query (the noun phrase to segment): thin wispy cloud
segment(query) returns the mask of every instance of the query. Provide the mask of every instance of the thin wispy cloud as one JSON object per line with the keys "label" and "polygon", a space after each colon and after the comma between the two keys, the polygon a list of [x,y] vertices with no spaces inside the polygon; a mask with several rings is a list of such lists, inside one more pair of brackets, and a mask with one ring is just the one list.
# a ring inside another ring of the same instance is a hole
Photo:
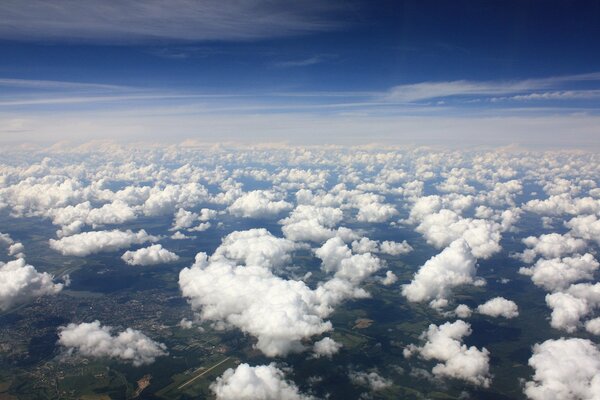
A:
{"label": "thin wispy cloud", "polygon": [[[502,95],[504,99],[522,100],[529,96],[531,99],[558,98],[557,94],[561,92],[556,90],[570,83],[595,81],[600,82],[600,73],[593,73],[561,76],[537,79],[530,79],[514,81],[477,81],[463,80],[432,82],[425,82],[395,86],[384,95],[385,100],[397,102],[415,102],[456,97],[480,96],[498,98]],[[580,90],[576,91],[562,91],[565,99],[569,97],[567,93],[581,97],[586,93],[594,98],[596,90]],[[552,96],[544,96],[545,90],[555,94]]]}
{"label": "thin wispy cloud", "polygon": [[332,55],[316,55],[314,56],[302,59],[283,61],[277,62],[273,65],[278,68],[290,68],[311,66],[317,64],[319,64],[332,59],[336,57]]}
{"label": "thin wispy cloud", "polygon": [[0,1],[0,38],[11,40],[30,40],[111,43],[119,44],[176,41],[252,40],[282,37],[337,29],[344,25],[338,14],[346,8],[342,2],[324,2],[312,0],[297,2],[274,2],[266,0],[225,1],[211,0],[174,0],[170,1],[152,0],[119,1],[115,0],[100,1],[90,0],[71,1],[67,0],[56,0],[51,2],[40,0],[21,1],[17,0]]}

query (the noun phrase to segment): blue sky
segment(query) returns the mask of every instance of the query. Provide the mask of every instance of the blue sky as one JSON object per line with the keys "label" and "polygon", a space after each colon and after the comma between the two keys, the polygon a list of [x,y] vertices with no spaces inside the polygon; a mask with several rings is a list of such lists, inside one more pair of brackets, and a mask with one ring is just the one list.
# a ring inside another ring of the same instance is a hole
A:
{"label": "blue sky", "polygon": [[600,91],[600,3],[596,1],[324,1],[282,2],[254,0],[228,2],[179,0],[168,3],[157,1],[5,1],[0,4],[0,133],[2,142],[26,141],[49,143],[64,140],[116,139],[136,141],[216,140],[326,143],[452,144],[458,139],[471,140],[473,144],[569,145],[592,145],[600,142],[598,111]]}

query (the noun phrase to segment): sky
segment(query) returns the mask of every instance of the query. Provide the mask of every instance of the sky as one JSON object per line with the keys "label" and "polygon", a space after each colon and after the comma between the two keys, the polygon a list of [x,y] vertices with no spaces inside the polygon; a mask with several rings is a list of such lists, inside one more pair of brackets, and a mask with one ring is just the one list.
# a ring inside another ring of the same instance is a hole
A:
{"label": "sky", "polygon": [[536,147],[600,147],[600,3],[596,1],[463,1],[276,1],[254,0],[228,2],[175,0],[168,3],[156,0],[120,1],[4,1],[0,5],[0,144],[27,143],[46,145],[64,141],[112,140],[130,142],[228,141],[246,143],[337,144],[518,145]]}

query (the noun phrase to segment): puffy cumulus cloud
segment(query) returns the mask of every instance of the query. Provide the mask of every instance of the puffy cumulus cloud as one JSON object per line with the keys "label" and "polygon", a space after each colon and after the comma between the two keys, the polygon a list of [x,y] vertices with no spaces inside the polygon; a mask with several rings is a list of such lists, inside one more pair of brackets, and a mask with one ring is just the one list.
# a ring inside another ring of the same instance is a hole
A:
{"label": "puffy cumulus cloud", "polygon": [[404,349],[405,358],[416,354],[426,360],[442,361],[433,367],[432,372],[435,376],[459,379],[477,386],[489,387],[491,380],[489,369],[489,351],[484,348],[480,350],[473,346],[468,347],[462,343],[463,337],[471,335],[471,326],[460,319],[452,323],[448,322],[438,326],[431,324],[427,330],[419,337],[426,343],[422,346],[410,345]]}
{"label": "puffy cumulus cloud", "polygon": [[69,234],[77,233],[85,225],[90,225],[94,228],[109,224],[121,224],[136,218],[136,214],[135,210],[122,200],[116,200],[111,203],[105,204],[98,208],[93,208],[89,201],[72,206],[53,209],[49,211],[52,221],[54,225],[59,225],[63,227],[59,234],[65,236]]}
{"label": "puffy cumulus cloud", "polygon": [[156,186],[151,188],[150,192],[142,207],[143,213],[148,216],[162,215],[171,213],[178,208],[190,208],[195,206],[210,199],[209,194],[205,187],[200,184],[195,182],[191,182],[183,185],[175,184],[168,184],[163,187]]}
{"label": "puffy cumulus cloud", "polygon": [[454,313],[457,317],[462,318],[468,318],[472,315],[472,311],[470,307],[464,304],[460,304],[455,308]]}
{"label": "puffy cumulus cloud", "polygon": [[99,252],[103,252],[114,251],[128,247],[134,244],[142,244],[149,241],[152,242],[159,240],[157,236],[150,235],[143,229],[137,232],[129,230],[125,231],[116,230],[86,232],[64,237],[58,240],[54,239],[49,240],[50,247],[64,255],[69,255],[82,257]]}
{"label": "puffy cumulus cloud", "polygon": [[586,339],[574,338],[549,340],[533,346],[533,353],[528,363],[535,371],[531,381],[526,382],[524,391],[528,398],[535,400],[545,400],[549,399],[564,400],[600,400],[600,351],[594,343]]}
{"label": "puffy cumulus cloud", "polygon": [[524,210],[547,216],[560,216],[566,214],[574,215],[591,214],[597,214],[600,210],[600,201],[597,200],[590,197],[578,198],[572,198],[570,194],[551,195],[548,199],[543,200],[535,199],[529,201],[522,206]]}
{"label": "puffy cumulus cloud", "polygon": [[576,237],[582,238],[586,240],[594,241],[600,246],[600,220],[594,215],[588,215],[586,216],[579,216],[572,219],[564,224],[571,229],[571,234]]}
{"label": "puffy cumulus cloud", "polygon": [[185,268],[180,272],[179,283],[183,296],[187,297],[193,309],[198,313],[202,320],[213,321],[224,327],[236,327],[258,338],[256,347],[269,356],[285,355],[291,351],[301,351],[303,347],[301,341],[305,338],[321,334],[332,329],[331,323],[323,320],[329,310],[325,309],[317,293],[300,281],[285,280],[272,274],[269,268],[258,266],[242,266],[225,259],[218,261],[208,261],[205,255],[199,254],[194,265],[189,268]]}
{"label": "puffy cumulus cloud", "polygon": [[599,317],[592,319],[588,320],[585,324],[585,327],[586,331],[592,334],[596,335],[600,335],[600,317]]}
{"label": "puffy cumulus cloud", "polygon": [[334,277],[341,279],[346,280],[355,284],[359,283],[382,267],[381,260],[370,253],[356,254],[353,255],[350,249],[341,238],[336,236],[330,239],[319,248],[315,250],[315,255],[322,260],[322,267],[325,272],[334,272]]}
{"label": "puffy cumulus cloud", "polygon": [[262,229],[234,233],[224,238],[222,244],[209,259],[205,253],[198,253],[195,264],[180,271],[179,283],[182,293],[202,320],[211,321],[218,327],[226,328],[235,327],[257,338],[256,347],[269,356],[276,356],[304,350],[303,340],[332,330],[331,322],[324,320],[341,301],[349,298],[366,297],[367,293],[356,285],[381,267],[378,259],[370,254],[353,255],[347,245],[338,237],[331,239],[319,251],[324,260],[324,269],[334,275],[331,279],[321,283],[314,289],[309,288],[304,282],[284,279],[274,274],[278,267],[289,261],[289,252],[298,246],[287,239],[276,238]]}
{"label": "puffy cumulus cloud", "polygon": [[5,233],[0,233],[0,243],[4,244],[7,248],[7,254],[12,257],[19,258],[25,258],[24,251],[24,245],[19,242],[15,242],[9,234]]}
{"label": "puffy cumulus cloud", "polygon": [[387,255],[397,256],[411,252],[413,249],[406,241],[400,242],[388,241],[378,242],[365,237],[364,237],[359,240],[352,241],[352,250],[356,253],[360,254],[369,252],[374,253],[389,254]]}
{"label": "puffy cumulus cloud", "polygon": [[282,212],[292,208],[292,204],[280,199],[278,195],[270,191],[260,190],[256,190],[244,194],[233,202],[228,208],[228,212],[235,216],[249,218],[259,218],[276,216]]}
{"label": "puffy cumulus cloud", "polygon": [[395,256],[406,254],[410,253],[413,249],[405,240],[403,242],[385,241],[381,242],[379,249],[379,253]]}
{"label": "puffy cumulus cloud", "polygon": [[311,396],[302,394],[294,383],[285,379],[284,372],[273,363],[267,365],[253,366],[243,363],[233,369],[227,369],[210,387],[211,391],[213,392],[218,400],[306,400],[315,399]]}
{"label": "puffy cumulus cloud", "polygon": [[33,266],[27,264],[23,258],[4,263],[0,261],[0,310],[6,310],[14,305],[24,303],[41,296],[55,294],[61,291],[64,285],[60,283],[53,283],[53,276],[45,272],[41,273],[36,270]]}
{"label": "puffy cumulus cloud", "polygon": [[326,337],[314,343],[313,348],[313,352],[314,356],[318,358],[323,356],[331,358],[334,354],[338,353],[342,346],[343,345],[328,337]]}
{"label": "puffy cumulus cloud", "polygon": [[503,317],[509,319],[517,317],[519,315],[517,303],[506,299],[502,297],[495,297],[482,304],[477,307],[477,312],[481,314],[493,317]]}
{"label": "puffy cumulus cloud", "polygon": [[416,231],[423,234],[428,243],[437,248],[442,248],[454,241],[462,237],[467,242],[471,249],[472,254],[478,258],[488,258],[494,254],[501,250],[500,243],[502,226],[496,222],[479,219],[462,218],[455,211],[444,209],[436,213],[427,215],[423,218],[421,223],[417,226]]}
{"label": "puffy cumulus cloud", "polygon": [[21,180],[17,183],[0,189],[0,197],[11,209],[13,214],[17,216],[46,216],[48,211],[55,208],[59,208],[82,202],[87,196],[87,191],[84,186],[79,180],[71,178],[55,176],[46,176],[41,178],[29,177]]}
{"label": "puffy cumulus cloud", "polygon": [[179,208],[175,214],[173,223],[170,229],[172,231],[176,231],[189,228],[198,220],[199,215],[190,211],[186,211],[184,208]]}
{"label": "puffy cumulus cloud", "polygon": [[371,202],[367,204],[361,204],[359,207],[358,212],[356,217],[358,221],[363,222],[376,223],[380,223],[384,222],[388,220],[392,217],[398,214],[398,212],[392,205],[378,202]]}
{"label": "puffy cumulus cloud", "polygon": [[379,244],[378,242],[365,237],[364,237],[359,240],[352,241],[352,251],[359,254],[371,252],[379,252]]}
{"label": "puffy cumulus cloud", "polygon": [[588,316],[596,309],[600,307],[600,283],[592,284],[586,283],[571,285],[567,290],[546,295],[546,304],[552,309],[551,318],[551,326],[557,329],[561,329],[569,332],[573,332],[580,327],[582,318]]}
{"label": "puffy cumulus cloud", "polygon": [[154,341],[139,331],[129,328],[115,335],[111,333],[113,328],[109,326],[102,326],[98,320],[90,323],[70,324],[59,328],[59,344],[67,348],[69,353],[77,353],[87,357],[105,357],[119,359],[123,361],[130,362],[135,366],[139,366],[153,363],[157,357],[167,354],[165,345]]}
{"label": "puffy cumulus cloud", "polygon": [[548,306],[552,309],[551,320],[551,326],[557,329],[562,329],[568,332],[574,332],[578,327],[580,323],[580,319],[591,312],[590,307],[585,299],[578,298],[568,293],[559,292],[546,295],[545,299]]}
{"label": "puffy cumulus cloud", "polygon": [[248,265],[260,266],[269,268],[280,267],[291,261],[291,252],[302,247],[289,239],[275,237],[264,228],[242,231],[235,231],[224,237],[221,244],[212,255],[211,260],[218,260],[223,258]]}
{"label": "puffy cumulus cloud", "polygon": [[592,255],[588,253],[587,254],[571,257],[547,259],[540,259],[532,266],[528,268],[523,267],[519,269],[519,273],[530,276],[534,284],[542,287],[550,291],[555,291],[564,289],[572,283],[583,280],[589,280],[593,278],[593,275],[600,265]]}
{"label": "puffy cumulus cloud", "polygon": [[575,238],[570,235],[561,235],[557,233],[543,234],[539,237],[531,236],[523,239],[522,242],[528,247],[521,256],[521,259],[525,262],[530,263],[534,261],[537,256],[541,256],[545,258],[559,258],[565,255],[582,252],[587,247],[587,243],[581,239]]}
{"label": "puffy cumulus cloud", "polygon": [[332,229],[343,220],[343,211],[338,208],[328,207],[319,207],[311,205],[298,205],[291,213],[288,217],[279,221],[282,225],[282,231],[288,239],[296,241],[303,241],[322,242],[336,235],[336,232]]}
{"label": "puffy cumulus cloud", "polygon": [[398,277],[391,271],[386,271],[386,273],[385,277],[381,278],[381,283],[386,286],[388,286],[392,285],[398,281]]}
{"label": "puffy cumulus cloud", "polygon": [[123,254],[121,258],[129,265],[144,266],[154,265],[168,263],[176,261],[180,258],[178,255],[163,248],[160,244],[150,246],[133,251],[128,251]]}
{"label": "puffy cumulus cloud", "polygon": [[402,293],[410,302],[417,302],[446,299],[454,287],[467,284],[480,284],[481,281],[476,279],[476,260],[473,256],[467,243],[464,239],[458,239],[452,243],[440,253],[427,261],[414,276],[412,281],[408,284],[404,285],[402,289]]}
{"label": "puffy cumulus cloud", "polygon": [[392,386],[393,382],[390,380],[385,378],[380,375],[375,371],[368,372],[358,371],[350,371],[348,375],[352,383],[356,385],[364,386],[368,388],[373,391],[380,391]]}

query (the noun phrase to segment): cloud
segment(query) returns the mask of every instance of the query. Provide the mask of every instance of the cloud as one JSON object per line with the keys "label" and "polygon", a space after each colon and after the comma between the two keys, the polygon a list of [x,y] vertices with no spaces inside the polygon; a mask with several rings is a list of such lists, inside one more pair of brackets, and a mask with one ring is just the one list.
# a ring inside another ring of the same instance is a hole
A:
{"label": "cloud", "polygon": [[[571,229],[571,233],[573,236],[582,238],[586,240],[594,241],[600,246],[600,220],[594,215],[588,215],[586,216],[579,216],[572,219],[564,225]],[[600,201],[599,203],[598,203],[600,208]]]}
{"label": "cloud", "polygon": [[535,371],[531,381],[526,382],[524,391],[528,398],[535,400],[555,399],[560,400],[598,400],[600,391],[600,351],[594,343],[586,339],[572,338],[554,340],[548,340],[533,347],[533,354],[528,363]]}
{"label": "cloud", "polygon": [[292,204],[283,200],[280,200],[276,194],[270,191],[256,190],[247,193],[235,200],[227,209],[232,215],[240,217],[251,218],[259,218],[272,217],[292,208]]}
{"label": "cloud", "polygon": [[313,352],[314,356],[318,358],[323,356],[326,357],[331,358],[334,354],[338,353],[342,346],[342,344],[338,343],[334,340],[328,337],[326,337],[314,343],[313,348]]}
{"label": "cloud", "polygon": [[465,239],[458,239],[452,243],[440,253],[427,261],[414,276],[410,284],[403,285],[402,293],[410,302],[419,302],[433,300],[442,300],[447,298],[454,287],[467,284],[478,284],[481,282],[475,278],[476,270],[476,260],[473,256]]}
{"label": "cloud", "polygon": [[436,213],[424,216],[421,223],[417,226],[416,231],[423,234],[429,244],[431,244],[437,248],[442,248],[459,238],[464,238],[471,249],[472,254],[478,258],[488,258],[502,249],[499,243],[501,236],[502,226],[496,222],[479,219],[462,218],[455,211],[444,209]]}
{"label": "cloud", "polygon": [[386,286],[392,285],[397,282],[398,278],[392,271],[386,271],[386,275],[385,277],[381,279],[381,283]]}
{"label": "cloud", "polygon": [[248,265],[259,266],[270,268],[278,268],[283,266],[291,261],[291,252],[303,247],[287,239],[276,237],[263,228],[243,231],[235,231],[224,237],[220,246],[216,249],[211,258],[211,262],[225,259]]}
{"label": "cloud", "polygon": [[103,357],[114,358],[133,363],[134,367],[153,363],[157,357],[167,354],[165,345],[152,340],[139,331],[129,328],[119,333],[115,336],[111,334],[113,328],[109,326],[102,326],[98,320],[90,323],[70,324],[60,327],[58,332],[59,338],[58,343],[67,348],[69,353],[77,353],[87,357]]}
{"label": "cloud", "polygon": [[530,248],[525,250],[521,257],[521,259],[525,262],[531,263],[538,255],[547,258],[558,258],[569,254],[582,252],[588,246],[584,240],[575,238],[567,234],[565,235],[561,235],[557,233],[543,234],[539,237],[532,236],[522,239],[522,242]]}
{"label": "cloud", "polygon": [[128,264],[131,265],[147,266],[151,265],[164,264],[176,261],[180,258],[178,255],[163,248],[159,243],[148,247],[139,249],[135,251],[128,251],[123,254],[121,258]]}
{"label": "cloud", "polygon": [[457,317],[465,319],[465,318],[469,318],[472,314],[472,310],[467,305],[463,304],[460,304],[455,308],[454,312]]}
{"label": "cloud", "polygon": [[596,335],[600,335],[600,317],[598,317],[593,319],[589,320],[585,323],[585,327],[586,331],[592,334]]}
{"label": "cloud", "polygon": [[180,272],[179,283],[182,293],[202,320],[212,322],[216,327],[225,328],[235,327],[257,338],[256,347],[268,356],[280,356],[305,350],[304,342],[310,337],[322,334],[332,329],[332,323],[324,320],[341,301],[350,298],[365,297],[369,294],[356,286],[381,267],[380,260],[368,253],[355,256],[339,237],[333,238],[316,251],[323,260],[323,269],[329,273],[333,273],[333,277],[311,289],[302,281],[285,279],[274,274],[290,261],[289,253],[299,246],[293,242],[274,236],[262,228],[248,231],[235,232],[223,238],[222,245],[218,247],[209,259],[205,253],[197,254],[195,263],[189,268],[185,268]]}
{"label": "cloud", "polygon": [[60,283],[53,283],[53,276],[45,272],[41,273],[36,270],[33,266],[27,264],[23,258],[4,263],[0,261],[0,310],[7,310],[14,305],[24,303],[41,296],[56,294],[62,290],[64,285]]}
{"label": "cloud", "polygon": [[527,268],[523,267],[519,269],[519,273],[525,275],[529,275],[535,285],[540,286],[550,291],[555,291],[564,289],[572,283],[583,280],[592,280],[594,273],[600,265],[590,253],[583,255],[577,255],[573,257],[547,259],[540,259],[531,267]]}
{"label": "cloud", "polygon": [[413,249],[405,240],[402,242],[385,241],[381,242],[375,241],[365,237],[364,237],[359,240],[352,241],[352,250],[356,253],[365,253],[369,252],[386,254],[396,256],[410,253]]}
{"label": "cloud", "polygon": [[228,260],[208,261],[205,255],[199,254],[196,258],[196,263],[190,268],[185,268],[180,272],[179,283],[183,296],[188,298],[193,310],[199,313],[202,320],[215,322],[222,327],[236,327],[259,339],[255,346],[268,356],[286,355],[290,352],[303,350],[302,339],[321,334],[332,329],[332,324],[321,319],[327,314],[318,295],[302,282],[286,280],[273,275],[270,269],[263,266],[250,265],[244,266]]}
{"label": "cloud", "polygon": [[600,307],[600,283],[593,284],[587,283],[573,284],[563,292],[558,292],[546,295],[545,299],[548,306],[552,309],[551,318],[551,326],[557,329],[561,329],[569,332],[573,332],[580,327],[582,318],[589,315],[596,309]]}
{"label": "cloud", "polygon": [[339,3],[324,3],[309,1],[288,7],[261,0],[256,0],[226,4],[211,0],[199,2],[187,0],[176,0],[168,5],[156,0],[142,0],[128,3],[112,2],[100,6],[94,1],[84,0],[75,4],[65,0],[57,0],[51,5],[41,0],[32,0],[27,6],[17,1],[9,1],[0,5],[0,13],[4,16],[0,24],[0,37],[4,39],[17,40],[58,41],[125,44],[138,44],[199,41],[254,40],[279,37],[331,30],[342,25],[333,16],[343,9]]}
{"label": "cloud", "polygon": [[459,319],[453,323],[447,322],[438,326],[431,324],[427,330],[419,337],[426,342],[423,346],[410,345],[404,349],[404,357],[410,357],[415,354],[426,360],[437,360],[442,362],[433,367],[432,372],[435,376],[459,379],[477,386],[489,387],[491,380],[489,370],[489,352],[484,348],[480,350],[473,346],[468,347],[462,343],[462,338],[471,334],[471,329],[469,324]]}
{"label": "cloud", "polygon": [[477,311],[481,314],[493,317],[503,317],[509,319],[519,316],[518,307],[513,301],[506,299],[502,297],[495,297],[482,304],[477,307]]}
{"label": "cloud", "polygon": [[[94,228],[108,224],[121,224],[136,218],[136,213],[128,204],[120,200],[115,200],[114,202],[105,204],[97,208],[93,208],[89,201],[72,206],[54,209],[49,212],[55,225],[62,225],[65,232],[76,233],[85,225],[90,225]],[[74,232],[70,227],[76,227]]]}
{"label": "cloud", "polygon": [[374,371],[370,372],[355,371],[351,371],[348,375],[350,379],[353,384],[367,387],[373,391],[380,391],[392,386],[393,382],[390,380],[386,379]]}
{"label": "cloud", "polygon": [[395,256],[402,255],[410,253],[413,249],[405,240],[402,242],[385,241],[381,242],[379,252],[385,254]]}
{"label": "cloud", "polygon": [[288,217],[279,221],[282,225],[282,231],[287,238],[296,241],[305,241],[322,242],[334,236],[335,232],[332,228],[342,221],[343,217],[343,211],[338,208],[328,207],[320,207],[301,204],[292,211]]}
{"label": "cloud", "polygon": [[285,379],[284,372],[273,363],[266,365],[255,366],[253,367],[246,363],[242,363],[234,369],[228,368],[210,387],[211,391],[215,394],[217,400],[309,400],[314,398],[308,395],[302,394],[294,383]]}
{"label": "cloud", "polygon": [[124,248],[128,247],[133,244],[141,244],[149,241],[151,242],[156,241],[160,238],[148,234],[142,229],[136,233],[130,230],[124,231],[119,230],[86,232],[61,238],[57,240],[53,239],[49,240],[50,247],[64,255],[69,255],[83,257],[94,253],[115,251]]}
{"label": "cloud", "polygon": [[362,282],[365,278],[378,271],[382,266],[381,261],[370,253],[357,254],[353,255],[350,249],[341,238],[336,236],[330,239],[319,248],[315,250],[315,255],[322,260],[322,267],[325,272],[334,272],[334,277],[348,281],[354,284]]}

